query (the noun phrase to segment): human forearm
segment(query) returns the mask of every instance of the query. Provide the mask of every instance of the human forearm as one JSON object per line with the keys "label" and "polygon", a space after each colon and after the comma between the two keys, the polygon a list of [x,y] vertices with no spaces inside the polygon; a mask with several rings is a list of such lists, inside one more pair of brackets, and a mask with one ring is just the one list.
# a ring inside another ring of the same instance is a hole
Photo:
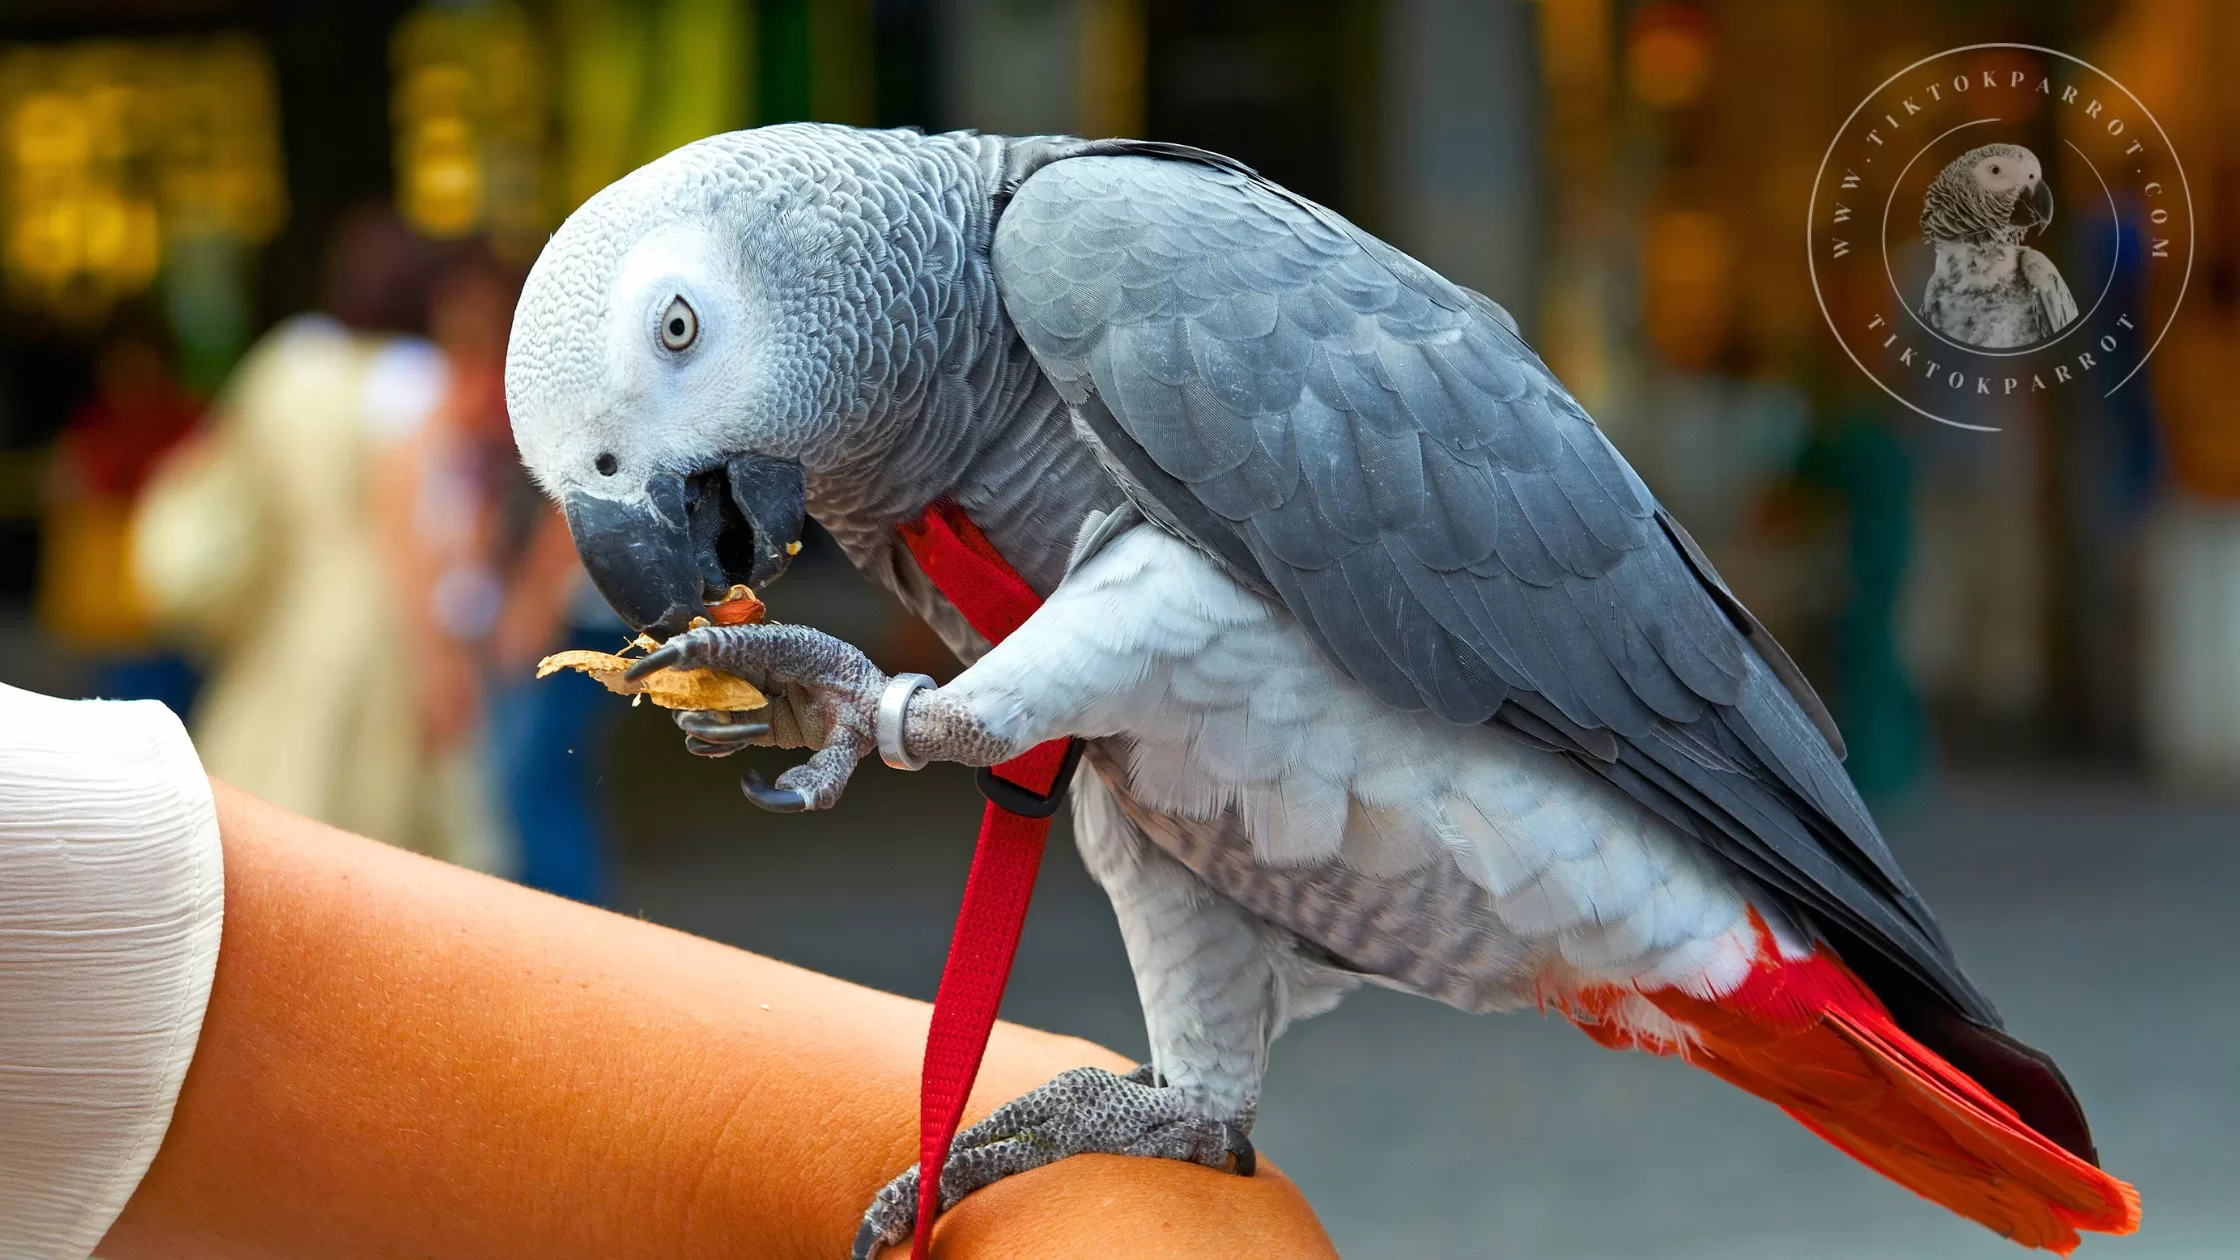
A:
{"label": "human forearm", "polygon": [[[873,1190],[913,1159],[915,1085],[926,1007],[683,935],[543,896],[323,828],[219,786],[227,907],[218,975],[194,1062],[161,1153],[102,1249],[113,1260],[142,1256],[839,1256]],[[943,1221],[951,1255],[1125,1256],[1132,1241],[1155,1255],[1327,1254],[1327,1244],[1293,1188],[1270,1172],[1248,1180],[1160,1160],[1072,1159],[972,1197]],[[1068,1066],[1124,1063],[1087,1043],[1003,1026],[992,1044],[973,1114]]]}

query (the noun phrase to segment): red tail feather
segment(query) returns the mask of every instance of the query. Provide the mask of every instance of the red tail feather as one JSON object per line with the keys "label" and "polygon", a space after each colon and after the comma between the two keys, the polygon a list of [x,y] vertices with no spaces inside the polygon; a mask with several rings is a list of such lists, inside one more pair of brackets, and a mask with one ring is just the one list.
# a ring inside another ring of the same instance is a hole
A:
{"label": "red tail feather", "polygon": [[1582,1027],[1604,1045],[1682,1054],[1691,1062],[1770,1102],[1861,1162],[1917,1193],[2023,1244],[2067,1254],[2079,1244],[2079,1230],[2124,1234],[2138,1228],[2137,1191],[2037,1133],[1981,1085],[1896,1026],[1884,1006],[1825,948],[1802,960],[1782,960],[1761,924],[1762,956],[1746,982],[1733,993],[1708,1001],[1669,988],[1640,995],[1691,1034],[1685,1046],[1650,1040],[1630,1032],[1615,1006],[1626,994],[1604,989],[1567,1004]]}

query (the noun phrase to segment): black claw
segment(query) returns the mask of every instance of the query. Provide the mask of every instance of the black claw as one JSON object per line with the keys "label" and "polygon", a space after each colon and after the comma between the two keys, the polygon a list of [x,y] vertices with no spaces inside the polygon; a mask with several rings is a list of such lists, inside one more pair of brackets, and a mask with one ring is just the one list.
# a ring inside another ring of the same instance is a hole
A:
{"label": "black claw", "polygon": [[801,793],[791,790],[774,788],[767,783],[758,772],[750,770],[742,775],[740,785],[742,792],[751,802],[768,811],[782,813],[804,812],[808,807],[808,801]]}
{"label": "black claw", "polygon": [[684,646],[673,639],[632,663],[624,672],[625,679],[632,680],[640,679],[659,669],[679,664],[684,659]]}
{"label": "black claw", "polygon": [[728,711],[702,710],[679,710],[673,716],[677,726],[689,733],[698,733],[704,727],[723,725],[737,720],[736,715]]}
{"label": "black claw", "polygon": [[1256,1150],[1242,1128],[1232,1123],[1223,1122],[1224,1146],[1233,1158],[1232,1170],[1237,1176],[1250,1177],[1255,1175],[1257,1164]]}
{"label": "black claw", "polygon": [[859,1225],[859,1229],[851,1248],[850,1260],[871,1260],[883,1241],[880,1234],[870,1220],[866,1219]]}
{"label": "black claw", "polygon": [[768,736],[772,727],[766,723],[735,723],[705,722],[707,723],[680,724],[690,737],[712,743],[725,744],[736,744]]}
{"label": "black claw", "polygon": [[732,755],[742,750],[741,745],[725,744],[703,740],[695,736],[688,735],[685,741],[687,752],[704,757],[718,758]]}

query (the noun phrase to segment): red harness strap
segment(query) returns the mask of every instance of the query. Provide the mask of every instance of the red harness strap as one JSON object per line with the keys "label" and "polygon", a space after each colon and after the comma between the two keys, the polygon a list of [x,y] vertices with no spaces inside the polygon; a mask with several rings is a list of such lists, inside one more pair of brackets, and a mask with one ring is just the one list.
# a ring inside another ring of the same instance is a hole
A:
{"label": "red harness strap", "polygon": [[[930,1023],[921,1077],[919,1206],[912,1260],[929,1260],[931,1231],[939,1211],[938,1180],[982,1060],[1017,948],[1057,799],[1079,758],[1080,742],[1060,739],[1042,743],[1015,758],[980,772],[981,787],[988,800]],[[933,584],[990,644],[1000,642],[1022,624],[1043,601],[954,503],[943,499],[928,507],[919,520],[900,525],[897,531]]]}

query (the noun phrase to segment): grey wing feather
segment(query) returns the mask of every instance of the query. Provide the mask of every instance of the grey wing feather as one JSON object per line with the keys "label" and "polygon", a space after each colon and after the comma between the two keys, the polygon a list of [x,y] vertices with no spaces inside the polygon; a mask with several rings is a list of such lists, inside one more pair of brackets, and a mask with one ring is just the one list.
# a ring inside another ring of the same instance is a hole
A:
{"label": "grey wing feather", "polygon": [[1906,881],[1841,769],[1833,723],[1793,665],[1493,304],[1238,164],[1166,145],[1138,153],[1109,140],[1069,152],[1053,143],[1024,164],[997,229],[993,254],[1000,292],[1025,341],[1144,512],[1211,554],[1242,583],[1278,598],[1329,656],[1388,704],[1497,728],[1576,757],[1770,889],[1819,931],[1872,950],[1966,1016],[1997,1019],[1957,967],[1931,914]]}

